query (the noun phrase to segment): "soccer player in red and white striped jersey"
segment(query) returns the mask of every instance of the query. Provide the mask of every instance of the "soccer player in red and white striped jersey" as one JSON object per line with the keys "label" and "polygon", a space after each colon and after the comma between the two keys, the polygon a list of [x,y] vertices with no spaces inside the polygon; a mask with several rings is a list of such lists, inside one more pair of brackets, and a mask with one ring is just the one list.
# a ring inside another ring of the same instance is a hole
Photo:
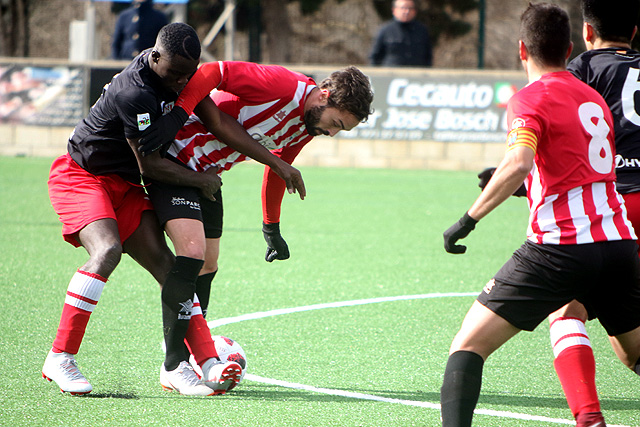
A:
{"label": "soccer player in red and white striped jersey", "polygon": [[[620,359],[630,368],[637,371],[640,360],[640,262],[635,232],[627,218],[623,199],[615,189],[613,119],[606,103],[598,93],[566,71],[566,59],[571,51],[569,19],[567,14],[556,5],[531,3],[522,15],[519,53],[530,83],[513,96],[508,105],[509,132],[507,153],[482,193],[464,216],[444,233],[445,249],[452,253],[465,253],[466,247],[455,243],[469,234],[480,220],[510,196],[525,180],[531,215],[525,243],[487,284],[468,312],[458,333],[452,343],[441,392],[442,426],[470,426],[480,391],[484,361],[497,349],[521,330],[531,331],[550,314],[575,299],[588,305],[606,330]],[[579,413],[576,418],[578,426],[605,427],[605,422],[599,409],[593,413]],[[556,349],[562,353],[564,342]]]}
{"label": "soccer player in red and white striped jersey", "polygon": [[[253,138],[287,164],[291,164],[303,147],[318,135],[333,136],[343,130],[348,131],[367,119],[370,113],[373,96],[369,78],[354,66],[333,72],[318,85],[309,77],[276,65],[263,65],[245,62],[221,61],[202,65],[182,92],[173,110],[164,117],[179,124],[184,111],[197,113],[190,115],[171,143],[165,147],[166,156],[187,168],[205,173],[213,169],[219,174],[251,156],[242,154],[223,143],[224,137],[208,132],[212,129],[209,111],[212,105],[237,120]],[[212,281],[218,269],[218,259],[223,215],[221,190],[214,194],[215,201],[208,200],[192,188],[172,186],[149,179],[147,190],[161,224],[173,242],[176,254],[205,260],[196,283],[196,290],[203,316],[207,313]],[[280,233],[280,207],[286,187],[284,182],[270,167],[266,167],[262,189],[263,211],[263,234],[267,244],[266,261],[289,259],[289,248]],[[194,344],[192,338],[189,347],[198,364],[211,357],[208,343]],[[147,144],[158,147],[164,145],[161,138],[151,137]],[[191,318],[190,329],[202,323],[201,318]],[[193,337],[188,330],[188,339]]]}

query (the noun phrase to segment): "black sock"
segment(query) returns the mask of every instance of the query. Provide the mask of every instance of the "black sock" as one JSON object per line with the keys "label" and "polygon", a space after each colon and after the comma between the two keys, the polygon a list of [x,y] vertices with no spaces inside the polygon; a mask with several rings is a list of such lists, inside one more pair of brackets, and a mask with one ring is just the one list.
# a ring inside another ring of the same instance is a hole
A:
{"label": "black sock", "polygon": [[473,413],[480,393],[482,378],[482,373],[484,361],[480,355],[467,351],[457,351],[449,356],[445,371],[443,385],[441,389],[441,411],[443,427],[471,427]]}
{"label": "black sock", "polygon": [[634,367],[634,369],[633,369],[636,374],[640,375],[640,358],[639,358]]}
{"label": "black sock", "polygon": [[184,343],[185,334],[188,328],[193,306],[193,299],[195,291],[195,281],[203,264],[202,260],[178,256],[163,285],[161,295],[164,338],[166,346],[165,369],[169,371],[176,369],[182,360],[188,360],[188,352]]}
{"label": "black sock", "polygon": [[211,284],[218,270],[202,275],[198,276],[196,283],[196,291],[204,317],[206,318],[209,303],[211,288]]}

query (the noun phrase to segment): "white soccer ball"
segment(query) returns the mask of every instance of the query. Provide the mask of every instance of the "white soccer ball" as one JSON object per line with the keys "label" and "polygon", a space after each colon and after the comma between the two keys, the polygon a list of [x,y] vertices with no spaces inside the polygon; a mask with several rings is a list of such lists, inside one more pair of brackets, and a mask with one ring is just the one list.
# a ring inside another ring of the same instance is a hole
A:
{"label": "white soccer ball", "polygon": [[218,356],[222,362],[232,361],[238,363],[242,368],[241,381],[245,374],[247,369],[247,359],[245,353],[239,343],[228,337],[217,335],[219,336],[212,336]]}

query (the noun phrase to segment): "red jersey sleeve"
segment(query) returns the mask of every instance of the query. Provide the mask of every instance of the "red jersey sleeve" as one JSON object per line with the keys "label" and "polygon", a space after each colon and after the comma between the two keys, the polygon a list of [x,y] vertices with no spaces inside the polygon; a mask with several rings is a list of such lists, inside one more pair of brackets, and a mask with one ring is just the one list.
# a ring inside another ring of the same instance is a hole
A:
{"label": "red jersey sleeve", "polygon": [[222,81],[217,89],[236,95],[246,104],[254,105],[261,104],[289,96],[294,93],[300,80],[306,81],[310,84],[315,84],[312,79],[301,74],[276,65],[264,65],[246,62],[234,61],[224,61],[220,64],[222,68]]}
{"label": "red jersey sleeve", "polygon": [[510,132],[519,128],[527,128],[532,129],[539,136],[544,126],[541,120],[540,110],[544,100],[541,95],[536,89],[539,87],[533,84],[531,90],[521,91],[512,96],[507,106],[507,118],[509,126],[508,131]]}
{"label": "red jersey sleeve", "polygon": [[[263,223],[270,224],[280,222],[281,206],[282,201],[286,188],[285,181],[268,167],[265,167],[262,188],[262,197]],[[291,165],[306,143],[307,144],[313,138],[310,137],[292,146],[286,146],[271,152]]]}
{"label": "red jersey sleeve", "polygon": [[213,90],[219,86],[222,80],[222,62],[212,62],[201,65],[191,78],[188,83],[182,91],[175,105],[181,107],[190,115],[196,106]]}

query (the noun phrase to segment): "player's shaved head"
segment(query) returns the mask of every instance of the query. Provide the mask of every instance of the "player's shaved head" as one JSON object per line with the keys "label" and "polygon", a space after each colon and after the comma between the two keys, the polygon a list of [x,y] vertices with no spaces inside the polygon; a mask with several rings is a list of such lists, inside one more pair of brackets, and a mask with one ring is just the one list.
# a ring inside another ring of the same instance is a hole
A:
{"label": "player's shaved head", "polygon": [[162,50],[163,54],[172,57],[177,55],[192,60],[199,60],[201,52],[201,47],[199,39],[194,29],[186,23],[172,23],[163,27],[159,32],[156,41],[156,47]]}
{"label": "player's shaved head", "polygon": [[640,0],[582,0],[582,8],[583,20],[592,26],[598,38],[608,41],[630,43],[640,10]]}
{"label": "player's shaved head", "polygon": [[565,66],[567,54],[571,44],[571,32],[568,14],[558,6],[548,3],[530,4],[521,16],[520,38],[526,47],[530,56],[542,65],[549,66]]}

